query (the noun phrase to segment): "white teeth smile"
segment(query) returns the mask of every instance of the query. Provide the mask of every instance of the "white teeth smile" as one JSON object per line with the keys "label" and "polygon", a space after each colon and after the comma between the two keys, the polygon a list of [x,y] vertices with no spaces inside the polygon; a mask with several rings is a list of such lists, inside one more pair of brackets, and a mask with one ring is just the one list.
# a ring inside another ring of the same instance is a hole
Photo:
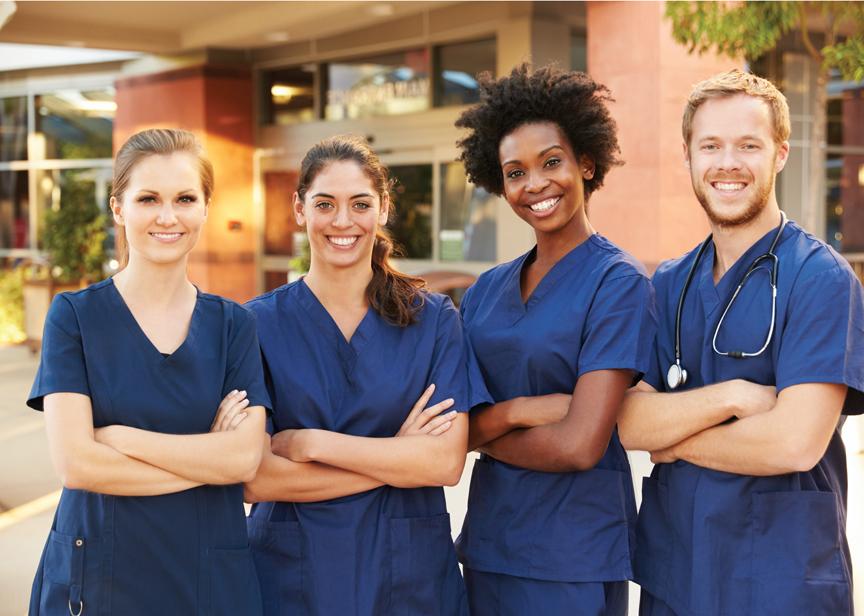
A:
{"label": "white teeth smile", "polygon": [[555,198],[550,198],[538,203],[533,204],[529,206],[532,211],[537,212],[542,212],[546,211],[550,209],[556,205],[560,198],[561,197]]}
{"label": "white teeth smile", "polygon": [[173,233],[151,233],[150,235],[158,239],[167,240],[171,240],[179,238],[183,234],[178,232]]}
{"label": "white teeth smile", "polygon": [[734,191],[741,190],[747,186],[743,183],[721,182],[716,182],[712,184],[717,190],[726,191]]}
{"label": "white teeth smile", "polygon": [[344,237],[332,236],[328,236],[328,240],[332,243],[339,246],[351,246],[357,242],[357,236]]}

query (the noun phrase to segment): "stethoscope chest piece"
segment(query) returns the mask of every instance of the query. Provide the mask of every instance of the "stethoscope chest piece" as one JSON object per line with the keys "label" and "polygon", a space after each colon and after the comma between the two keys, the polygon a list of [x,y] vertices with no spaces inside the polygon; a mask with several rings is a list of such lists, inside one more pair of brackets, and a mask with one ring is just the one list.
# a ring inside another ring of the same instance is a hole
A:
{"label": "stethoscope chest piece", "polygon": [[668,389],[673,390],[685,384],[687,380],[687,372],[680,364],[676,363],[670,366],[667,372],[666,378]]}

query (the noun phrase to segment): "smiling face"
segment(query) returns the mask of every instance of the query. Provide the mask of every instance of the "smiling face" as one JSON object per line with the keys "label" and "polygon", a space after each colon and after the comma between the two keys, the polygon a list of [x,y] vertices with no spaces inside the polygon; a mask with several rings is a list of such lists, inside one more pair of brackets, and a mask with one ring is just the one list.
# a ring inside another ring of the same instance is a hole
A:
{"label": "smiling face", "polygon": [[684,152],[696,196],[712,223],[729,227],[745,225],[756,218],[770,204],[776,204],[775,178],[786,162],[789,150],[788,142],[777,145],[773,137],[773,125],[770,107],[762,100],[745,94],[709,99],[696,110],[693,119],[690,143],[685,145]]}
{"label": "smiling face", "polygon": [[503,175],[504,197],[516,214],[534,228],[536,232],[551,233],[563,230],[573,226],[586,225],[584,180],[593,177],[594,167],[590,160],[577,157],[568,141],[558,126],[550,122],[539,122],[522,125],[504,137],[499,144],[499,158]]}
{"label": "smiling face", "polygon": [[306,227],[313,264],[340,268],[358,266],[371,267],[372,252],[377,229],[387,223],[389,203],[386,198],[382,201],[371,180],[360,165],[353,161],[335,161],[329,163],[320,170],[307,188],[304,200],[295,194],[295,214],[298,224]]}
{"label": "smiling face", "polygon": [[177,152],[167,155],[153,154],[137,161],[129,174],[129,182],[119,200],[112,197],[111,206],[115,221],[125,228],[130,260],[143,259],[150,262],[162,264],[174,263],[186,257],[196,243],[207,214],[207,206],[202,188],[199,162],[195,155],[185,152]]}

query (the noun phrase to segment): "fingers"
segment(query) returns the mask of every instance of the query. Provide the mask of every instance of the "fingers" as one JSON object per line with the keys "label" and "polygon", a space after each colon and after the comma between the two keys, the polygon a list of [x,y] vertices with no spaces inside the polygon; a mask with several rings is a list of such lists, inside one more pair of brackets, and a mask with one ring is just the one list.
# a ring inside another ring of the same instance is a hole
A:
{"label": "fingers", "polygon": [[445,433],[452,425],[452,421],[445,421],[442,425],[438,427],[434,430],[428,433],[429,435],[434,436],[438,436]]}
{"label": "fingers", "polygon": [[453,406],[455,400],[451,398],[448,398],[422,411],[416,421],[418,430],[419,429],[425,426],[431,421]]}
{"label": "fingers", "polygon": [[232,418],[228,425],[227,430],[232,430],[236,428],[249,414],[245,412],[238,412]]}
{"label": "fingers", "polygon": [[224,397],[217,411],[217,415],[211,428],[211,431],[223,431],[231,429],[231,424],[236,415],[248,406],[249,402],[246,396],[246,391],[242,390],[234,390]]}
{"label": "fingers", "polygon": [[[421,428],[420,432],[425,434],[436,435],[436,436],[445,432],[450,426],[457,413],[455,411],[451,411],[444,414],[438,415],[429,421]],[[446,427],[439,431],[440,430],[446,423]]]}
{"label": "fingers", "polygon": [[407,418],[405,423],[410,424],[423,410],[433,394],[435,390],[435,384],[433,383],[428,386],[412,408]]}

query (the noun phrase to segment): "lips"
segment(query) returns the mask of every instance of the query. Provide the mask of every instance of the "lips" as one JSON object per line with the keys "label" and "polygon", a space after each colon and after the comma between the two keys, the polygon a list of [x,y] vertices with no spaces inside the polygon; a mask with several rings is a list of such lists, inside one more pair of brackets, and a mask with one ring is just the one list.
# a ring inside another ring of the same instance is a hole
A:
{"label": "lips", "polygon": [[359,238],[358,236],[327,236],[327,239],[330,244],[340,248],[349,248],[354,246]]}
{"label": "lips", "polygon": [[561,196],[551,197],[542,201],[538,202],[528,205],[531,210],[536,213],[542,213],[547,212],[556,206],[560,200]]}
{"label": "lips", "polygon": [[177,241],[185,234],[181,232],[152,232],[148,234],[159,241],[168,243]]}
{"label": "lips", "polygon": [[714,189],[720,192],[732,194],[743,190],[747,187],[747,183],[743,182],[729,181],[715,181],[710,183]]}

